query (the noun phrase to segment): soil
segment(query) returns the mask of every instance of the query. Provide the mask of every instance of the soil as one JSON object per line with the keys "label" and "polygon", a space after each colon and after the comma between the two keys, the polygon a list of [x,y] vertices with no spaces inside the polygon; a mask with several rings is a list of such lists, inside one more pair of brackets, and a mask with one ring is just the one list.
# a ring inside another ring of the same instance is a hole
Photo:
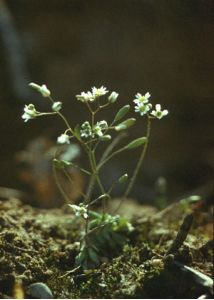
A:
{"label": "soil", "polygon": [[[172,205],[163,211],[156,213],[154,209],[145,209],[141,205],[143,215],[132,218],[132,223],[135,229],[129,235],[129,243],[125,245],[119,256],[112,259],[105,258],[101,266],[97,269],[83,271],[75,266],[75,259],[80,245],[81,235],[81,225],[66,206],[60,209],[40,209],[24,204],[19,199],[0,200],[0,298],[45,298],[44,290],[48,287],[55,298],[197,298],[203,295],[210,298],[212,294],[211,280],[213,269],[213,255],[212,251],[213,243],[212,211],[210,206],[200,206],[194,214],[193,223],[189,232],[187,227],[181,226],[184,217],[194,211],[195,206],[182,203]],[[175,248],[171,247],[179,231],[180,244],[175,242]],[[31,291],[33,283],[37,283],[37,295]],[[186,266],[192,268],[187,270]],[[124,201],[124,209],[126,205]]]}

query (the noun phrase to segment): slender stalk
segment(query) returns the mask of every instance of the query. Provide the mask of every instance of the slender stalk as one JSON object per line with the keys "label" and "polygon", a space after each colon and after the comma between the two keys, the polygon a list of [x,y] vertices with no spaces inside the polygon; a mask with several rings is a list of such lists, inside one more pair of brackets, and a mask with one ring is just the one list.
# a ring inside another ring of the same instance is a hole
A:
{"label": "slender stalk", "polygon": [[87,189],[85,202],[88,203],[89,203],[90,200],[89,200],[96,180],[95,177],[92,159],[91,154],[92,156],[91,152],[92,154],[91,150],[91,146],[89,144],[89,150],[87,152],[88,157],[91,169],[91,176],[89,182],[88,188]]}
{"label": "slender stalk", "polygon": [[150,135],[151,127],[151,119],[148,115],[147,117],[147,126],[146,135],[147,139],[145,145],[144,143],[143,149],[141,153],[140,157],[134,170],[134,172],[131,178],[127,188],[125,192],[124,197],[127,197],[132,189],[137,176],[139,172],[143,161],[148,147],[148,144]]}
{"label": "slender stalk", "polygon": [[[92,160],[93,166],[95,173],[94,175],[99,187],[102,194],[106,194],[105,190],[101,182],[98,172],[98,167],[96,163],[95,153],[96,152],[92,151]],[[102,199],[102,203],[103,215],[105,212],[106,202],[106,198],[104,198]]]}
{"label": "slender stalk", "polygon": [[39,116],[43,116],[50,115],[55,115],[58,113],[54,112],[46,112],[44,113],[39,113],[38,117]]}
{"label": "slender stalk", "polygon": [[[67,128],[80,143],[83,147],[85,151],[86,149],[86,147],[84,143],[81,139],[81,138],[78,137],[70,125],[66,118],[62,113],[58,111],[59,112],[55,112],[55,114],[59,115],[59,116],[63,121],[65,124]],[[54,101],[52,97],[50,96],[48,97],[51,102],[54,103]]]}
{"label": "slender stalk", "polygon": [[57,186],[57,187],[59,190],[64,199],[65,199],[65,200],[67,204],[70,200],[69,198],[63,189],[58,179],[56,168],[54,164],[52,164],[53,173],[55,182]]}
{"label": "slender stalk", "polygon": [[109,198],[111,197],[107,194],[109,193],[105,194],[103,194],[97,198],[90,202],[89,206],[93,205],[95,203],[99,200],[105,198]]}
{"label": "slender stalk", "polygon": [[123,147],[114,152],[105,159],[98,164],[98,170],[108,161],[116,155],[122,152],[123,151],[124,151],[128,148],[125,147]]}
{"label": "slender stalk", "polygon": [[[63,172],[68,179],[70,183],[74,186],[74,182],[67,171],[68,170],[63,169]],[[76,185],[75,187],[80,195],[85,199],[86,197],[85,193],[83,193],[80,189],[76,188]]]}
{"label": "slender stalk", "polygon": [[82,168],[76,164],[75,164],[71,162],[71,164],[73,167],[78,169],[84,173],[90,176],[91,174],[92,173],[88,171],[83,168]]}
{"label": "slender stalk", "polygon": [[100,165],[111,152],[114,148],[121,140],[122,139],[127,136],[127,134],[123,132],[124,133],[121,133],[117,136],[116,137],[106,149],[103,154],[99,162]]}

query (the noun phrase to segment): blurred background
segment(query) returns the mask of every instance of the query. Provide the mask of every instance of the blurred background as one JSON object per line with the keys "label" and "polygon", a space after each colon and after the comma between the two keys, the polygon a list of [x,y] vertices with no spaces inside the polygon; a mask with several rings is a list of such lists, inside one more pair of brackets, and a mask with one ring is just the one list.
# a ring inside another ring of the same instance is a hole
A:
{"label": "blurred background", "polygon": [[[43,159],[42,151],[48,147],[64,129],[62,122],[54,117],[34,120],[25,124],[21,118],[24,103],[34,103],[38,109],[48,110],[48,106],[45,99],[31,90],[27,84],[32,81],[41,84],[45,83],[52,92],[54,99],[63,102],[65,114],[72,124],[81,123],[87,119],[87,110],[75,99],[75,95],[94,87],[106,86],[110,91],[114,90],[121,94],[113,110],[108,110],[100,117],[109,120],[121,106],[132,102],[137,91],[143,94],[150,91],[152,103],[160,103],[171,112],[164,120],[153,122],[151,138],[147,155],[136,186],[131,195],[142,202],[153,203],[155,199],[158,185],[162,184],[169,203],[184,195],[194,192],[210,195],[213,186],[214,152],[213,125],[214,93],[214,62],[213,58],[214,48],[214,0],[208,0],[116,0],[101,1],[67,0],[0,0],[0,119],[1,141],[0,145],[1,167],[0,186],[19,190],[24,192],[35,191],[36,180],[40,177],[43,182],[52,170],[43,163],[38,172],[32,162],[20,163],[20,153],[31,143],[26,150],[31,152],[35,164]],[[110,185],[113,179],[126,172],[130,173],[136,162],[138,150],[118,156],[102,173],[106,186]],[[145,134],[145,121],[140,119],[131,134],[130,139]],[[77,182],[84,186],[85,178],[79,178],[77,173]],[[77,161],[84,164],[84,158],[80,156]],[[32,145],[34,139],[41,142]],[[117,189],[114,195],[118,195],[121,191]]]}

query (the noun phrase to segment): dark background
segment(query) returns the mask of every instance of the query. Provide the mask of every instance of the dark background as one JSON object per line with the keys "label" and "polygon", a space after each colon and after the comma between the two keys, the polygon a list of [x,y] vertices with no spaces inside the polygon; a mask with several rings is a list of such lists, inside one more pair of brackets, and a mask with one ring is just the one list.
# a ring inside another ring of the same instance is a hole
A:
{"label": "dark background", "polygon": [[[152,135],[144,166],[132,195],[148,202],[154,198],[153,190],[157,177],[164,176],[167,181],[169,199],[172,200],[201,187],[212,181],[214,164],[213,118],[214,100],[214,63],[213,59],[214,47],[214,0],[208,0],[122,0],[95,1],[55,0],[0,0],[1,17],[0,54],[0,91],[1,169],[0,186],[23,188],[17,177],[17,168],[14,157],[16,152],[22,150],[31,139],[45,133],[54,136],[59,135],[63,129],[61,122],[52,117],[23,123],[21,116],[24,104],[32,102],[39,108],[46,107],[44,103],[45,99],[34,94],[27,86],[28,82],[46,83],[56,99],[64,103],[65,113],[72,123],[83,122],[87,117],[85,108],[75,100],[75,95],[92,87],[104,85],[109,89],[119,92],[120,97],[113,111],[107,111],[103,117],[109,120],[119,107],[127,103],[131,104],[134,96],[138,92],[143,94],[150,91],[153,103],[159,103],[171,113],[161,121],[155,121],[152,126]],[[106,171],[105,177],[110,179],[134,167],[137,151],[119,156]],[[18,38],[18,42],[11,42],[6,20],[2,17],[5,13],[5,5],[12,25]],[[132,136],[145,135],[145,122],[139,120]]]}

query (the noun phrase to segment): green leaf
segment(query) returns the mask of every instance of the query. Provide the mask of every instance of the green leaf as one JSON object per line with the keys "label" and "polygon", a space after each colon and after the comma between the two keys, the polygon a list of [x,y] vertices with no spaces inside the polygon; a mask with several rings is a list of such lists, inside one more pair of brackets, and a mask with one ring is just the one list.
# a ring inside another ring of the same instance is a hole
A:
{"label": "green leaf", "polygon": [[81,138],[80,131],[81,128],[79,124],[77,124],[74,129],[74,132],[77,138]]}
{"label": "green leaf", "polygon": [[133,149],[145,144],[147,142],[147,138],[145,137],[140,137],[142,138],[138,138],[129,143],[126,147],[128,149]]}
{"label": "green leaf", "polygon": [[118,121],[124,117],[128,112],[130,108],[130,105],[126,105],[122,107],[117,113],[114,119],[114,122]]}
{"label": "green leaf", "polygon": [[98,226],[99,226],[100,222],[100,220],[98,219],[93,219],[95,220],[91,220],[89,223],[89,229],[92,229]]}
{"label": "green leaf", "polygon": [[130,127],[135,123],[136,119],[132,118],[130,118],[126,120],[116,126],[115,125],[115,130],[118,131],[124,130]]}
{"label": "green leaf", "polygon": [[119,246],[123,246],[127,240],[128,239],[124,236],[115,232],[112,232],[112,238],[117,245]]}
{"label": "green leaf", "polygon": [[88,254],[90,259],[97,265],[99,265],[100,262],[99,257],[97,253],[94,249],[90,247],[89,249],[88,247]]}
{"label": "green leaf", "polygon": [[99,219],[103,216],[102,215],[94,211],[89,210],[89,213],[88,211],[90,218]]}

